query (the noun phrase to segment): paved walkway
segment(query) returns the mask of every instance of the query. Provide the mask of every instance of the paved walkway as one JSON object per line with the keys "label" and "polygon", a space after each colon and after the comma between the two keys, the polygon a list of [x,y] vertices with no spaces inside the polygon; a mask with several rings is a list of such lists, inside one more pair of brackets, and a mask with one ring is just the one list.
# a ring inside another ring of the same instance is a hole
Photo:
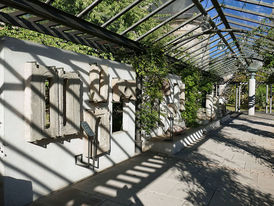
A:
{"label": "paved walkway", "polygon": [[166,206],[187,206],[191,205],[230,206],[238,205],[249,206],[262,206],[266,205],[270,206],[274,206],[274,116],[266,115],[261,115],[254,117],[249,117],[243,114],[234,119],[217,131],[211,132],[194,147],[184,151],[172,157],[167,157],[163,155],[159,155],[148,152],[131,159],[59,192],[54,193],[47,197],[42,198],[32,205],[51,206],[59,206],[63,205],[76,206],[92,205],[93,206],[121,206],[125,205]]}

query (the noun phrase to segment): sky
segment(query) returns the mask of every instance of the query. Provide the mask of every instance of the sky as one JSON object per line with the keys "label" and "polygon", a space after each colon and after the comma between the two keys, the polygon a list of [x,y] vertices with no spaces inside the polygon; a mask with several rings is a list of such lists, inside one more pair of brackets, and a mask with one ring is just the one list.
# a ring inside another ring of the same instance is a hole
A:
{"label": "sky", "polygon": [[[271,8],[264,7],[242,2],[235,0],[218,0],[219,4],[222,5],[226,5],[236,7],[240,9],[248,10],[251,11],[266,14],[264,15],[269,15],[273,12]],[[260,22],[266,20],[264,21],[269,21],[267,18],[267,20],[263,17],[238,11],[233,10],[225,8],[222,8],[224,13],[235,15],[246,18],[255,20]],[[226,16],[226,17],[228,21],[232,21],[236,23],[239,23],[244,24],[248,26],[257,27],[260,25],[258,24],[247,21],[238,19],[231,17]],[[211,0],[204,0],[202,3],[205,9],[209,8],[213,5],[212,4]],[[252,30],[249,28],[245,27],[230,23],[231,26],[239,29],[243,29]],[[217,15],[217,11],[214,9],[209,12],[209,16],[213,17]],[[256,0],[259,2],[263,2],[273,4],[274,0]],[[216,54],[220,52],[221,51],[216,51],[211,54],[212,55],[216,55],[216,56],[213,57],[217,57],[223,54],[224,54],[225,50],[223,52],[217,55]],[[217,24],[221,21],[220,16],[213,21]],[[230,38],[229,43],[233,41],[230,35],[229,34],[226,38],[226,40]],[[226,27],[222,24],[217,28],[219,29],[223,29]],[[211,39],[211,41],[217,38],[218,36],[216,33]],[[218,41],[213,44],[209,45],[210,48],[213,45],[218,45]],[[210,51],[211,52],[217,49],[216,48],[212,48]],[[239,35],[235,37],[239,39]],[[227,33],[223,33],[224,36]]]}

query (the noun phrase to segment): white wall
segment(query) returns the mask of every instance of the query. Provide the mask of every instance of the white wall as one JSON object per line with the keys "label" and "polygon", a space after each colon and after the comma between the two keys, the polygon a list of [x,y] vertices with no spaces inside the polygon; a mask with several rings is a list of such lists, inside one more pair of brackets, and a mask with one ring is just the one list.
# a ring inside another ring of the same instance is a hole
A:
{"label": "white wall", "polygon": [[[83,141],[79,138],[71,139],[70,141],[58,142],[48,144],[46,148],[27,142],[24,137],[24,63],[31,61],[36,61],[38,65],[62,67],[67,71],[74,71],[79,72],[83,85],[83,108],[89,108],[88,100],[89,82],[88,71],[89,73],[89,64],[94,63],[108,66],[110,78],[118,78],[130,80],[135,79],[135,74],[133,70],[130,66],[116,62],[83,55],[55,48],[49,47],[11,38],[3,37],[0,42],[0,72],[1,97],[0,106],[0,140],[4,145],[4,156],[1,156],[1,161],[4,166],[4,171],[0,170],[4,177],[5,201],[5,205],[23,205],[42,195],[46,195],[52,191],[59,189],[93,174],[93,170],[75,165],[74,155],[83,154]],[[127,127],[126,131],[117,132],[112,135],[111,146],[111,154],[100,158],[100,170],[109,167],[134,155],[135,117],[135,109],[134,102],[128,102],[124,109],[124,119],[127,123]],[[109,106],[110,112],[112,107],[111,103],[112,97],[110,90],[109,99]],[[4,79],[3,85],[1,82]]]}

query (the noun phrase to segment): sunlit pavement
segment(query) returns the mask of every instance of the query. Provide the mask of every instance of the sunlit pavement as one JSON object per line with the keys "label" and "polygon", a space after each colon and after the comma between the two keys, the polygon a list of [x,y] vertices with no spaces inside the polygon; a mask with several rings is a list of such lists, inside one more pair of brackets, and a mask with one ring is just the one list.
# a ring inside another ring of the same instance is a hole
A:
{"label": "sunlit pavement", "polygon": [[55,206],[65,205],[74,206],[86,205],[99,206],[109,206],[134,205],[157,206],[211,205],[222,206],[226,205],[231,206],[237,205],[252,206],[274,205],[274,116],[262,114],[258,114],[252,117],[243,114],[232,119],[219,129],[210,133],[193,147],[187,149],[172,157],[148,152],[133,158],[58,192],[38,200],[32,205]]}

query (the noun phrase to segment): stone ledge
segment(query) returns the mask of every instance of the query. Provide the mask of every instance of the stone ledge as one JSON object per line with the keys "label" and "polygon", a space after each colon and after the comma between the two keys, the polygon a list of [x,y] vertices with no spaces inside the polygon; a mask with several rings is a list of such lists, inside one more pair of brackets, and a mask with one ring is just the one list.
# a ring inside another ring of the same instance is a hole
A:
{"label": "stone ledge", "polygon": [[230,114],[227,114],[227,115],[204,126],[201,126],[197,128],[190,130],[183,134],[179,136],[175,137],[173,141],[157,141],[151,142],[150,149],[151,151],[168,154],[169,155],[173,155],[179,152],[185,148],[187,148],[191,147],[197,143],[205,137],[207,133],[211,131],[219,128],[222,124],[230,119]]}

